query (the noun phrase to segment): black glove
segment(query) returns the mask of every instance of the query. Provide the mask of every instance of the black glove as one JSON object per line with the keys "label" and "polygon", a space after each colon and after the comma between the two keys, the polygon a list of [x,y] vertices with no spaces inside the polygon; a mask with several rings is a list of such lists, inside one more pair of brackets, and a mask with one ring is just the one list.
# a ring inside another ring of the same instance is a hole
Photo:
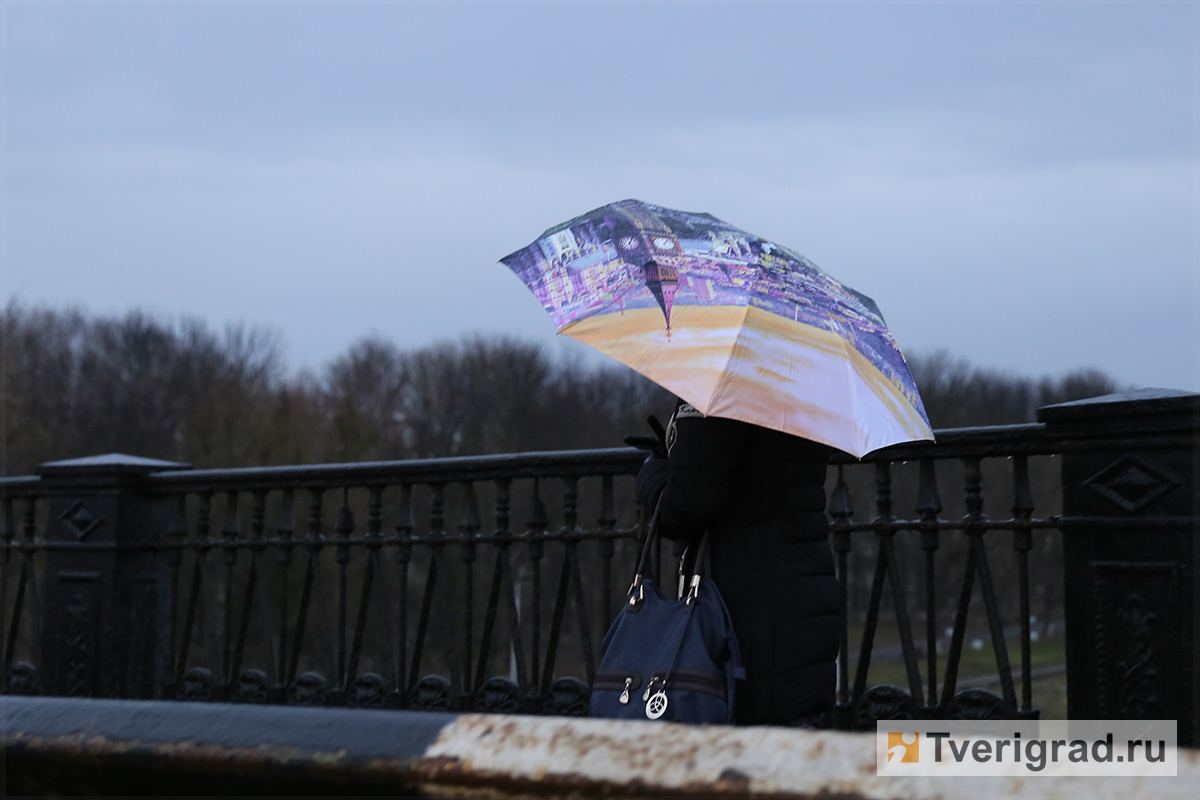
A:
{"label": "black glove", "polygon": [[627,445],[650,451],[654,457],[667,458],[666,432],[659,420],[653,415],[648,415],[647,421],[653,432],[654,437],[640,436],[627,436],[624,440]]}
{"label": "black glove", "polygon": [[652,513],[657,504],[660,495],[666,485],[669,472],[669,463],[667,458],[653,454],[645,460],[639,471],[636,481],[636,495],[639,503],[648,513]]}
{"label": "black glove", "polygon": [[625,444],[649,451],[651,455],[645,461],[638,474],[636,484],[636,493],[639,504],[649,513],[653,512],[661,493],[667,482],[668,466],[665,429],[654,415],[649,415],[647,421],[653,432],[654,437],[638,436],[630,436],[625,439]]}

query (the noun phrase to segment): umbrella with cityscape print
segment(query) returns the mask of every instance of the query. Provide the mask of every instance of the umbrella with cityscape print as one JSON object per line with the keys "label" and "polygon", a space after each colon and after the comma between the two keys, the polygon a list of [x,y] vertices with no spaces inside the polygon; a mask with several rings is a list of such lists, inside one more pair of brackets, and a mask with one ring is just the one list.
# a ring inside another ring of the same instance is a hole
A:
{"label": "umbrella with cityscape print", "polygon": [[741,420],[821,442],[858,457],[889,444],[934,438],[924,407],[905,360],[873,300],[836,281],[799,253],[762,239],[705,213],[681,212],[631,199],[601,207],[546,231],[533,244],[502,259],[552,315],[559,332],[583,342],[645,375],[708,415]]}

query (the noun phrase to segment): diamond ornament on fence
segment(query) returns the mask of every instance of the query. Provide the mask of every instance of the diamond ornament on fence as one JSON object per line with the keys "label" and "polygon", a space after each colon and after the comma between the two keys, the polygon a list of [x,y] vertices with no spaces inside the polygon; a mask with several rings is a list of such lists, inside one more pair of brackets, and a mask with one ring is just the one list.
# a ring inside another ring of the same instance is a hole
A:
{"label": "diamond ornament on fence", "polygon": [[82,501],[78,501],[60,517],[67,524],[77,539],[82,540],[98,527],[104,521],[91,512]]}
{"label": "diamond ornament on fence", "polygon": [[1089,488],[1131,513],[1136,513],[1175,488],[1182,485],[1181,481],[1164,468],[1158,467],[1139,457],[1126,454],[1098,472],[1084,482]]}

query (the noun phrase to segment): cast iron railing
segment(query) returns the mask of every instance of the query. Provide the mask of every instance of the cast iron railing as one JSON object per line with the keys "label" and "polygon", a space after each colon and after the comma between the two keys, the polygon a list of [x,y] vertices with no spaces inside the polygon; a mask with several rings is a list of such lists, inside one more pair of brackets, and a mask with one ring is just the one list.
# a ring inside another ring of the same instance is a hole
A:
{"label": "cast iron railing", "polygon": [[[854,503],[843,472],[852,459],[836,455],[837,482],[830,498],[831,531],[842,589],[838,705],[833,716],[839,727],[869,728],[878,719],[938,717],[963,718],[1036,718],[1032,695],[1031,625],[1028,555],[1033,543],[1033,531],[1057,530],[1059,515],[1034,519],[1035,503],[1030,480],[1029,457],[1054,455],[1055,443],[1040,424],[942,430],[936,433],[937,445],[922,444],[888,448],[866,456],[861,462],[873,465],[876,514],[869,522],[853,523]],[[1018,705],[1004,625],[984,538],[986,533],[1010,531],[1016,567],[1016,586],[1005,587],[1017,594],[1022,694]],[[962,576],[940,692],[938,686],[938,605],[935,586],[936,560],[943,532],[956,532],[966,535],[966,552],[961,564]],[[1002,696],[978,688],[956,691],[976,579],[979,583]],[[878,538],[868,604],[852,683],[849,670],[848,563],[853,533],[870,533]],[[891,685],[866,687],[885,584],[889,582],[907,681],[907,691]],[[925,682],[920,675],[918,643],[909,614],[910,590],[897,550],[896,535],[909,530],[920,534],[926,669]],[[1012,517],[1000,520],[990,519],[983,513],[983,465],[984,459],[1002,460],[1010,465]],[[954,520],[940,519],[943,508],[936,466],[949,461],[961,461],[966,515]],[[896,464],[919,464],[913,519],[894,516],[893,475]]]}
{"label": "cast iron railing", "polygon": [[[119,456],[46,464],[38,476],[3,479],[3,655],[6,693],[585,715],[601,636],[619,607],[642,531],[631,488],[643,455],[631,448],[378,463],[213,470]],[[1181,719],[1181,741],[1191,737],[1191,575],[1194,508],[1195,395],[1167,393],[1045,408],[1038,424],[938,431],[937,441],[886,448],[857,463],[843,456],[831,460],[830,532],[842,588],[838,705],[819,725],[865,729],[881,718],[1016,718],[1033,716],[1029,553],[1037,537],[1063,535],[1067,653],[1071,716],[1168,714]],[[1001,694],[958,685],[975,586],[979,588]],[[907,687],[868,685],[882,622],[899,642]],[[1052,512],[1036,516],[1031,471],[1044,483],[1049,456],[1061,456],[1061,495],[1040,500]],[[940,472],[961,464],[963,513],[944,520]],[[957,586],[949,643],[939,640],[939,583]],[[857,522],[852,499],[866,469],[873,473],[874,515]],[[863,604],[856,603],[852,557],[874,561]],[[984,483],[1011,499],[1004,520],[985,515]],[[996,543],[986,544],[1000,530],[1013,534],[998,586]],[[914,514],[897,517],[894,485],[904,483]],[[1020,699],[1008,647],[1014,633],[1020,656]],[[921,611],[924,637],[917,635],[910,607]],[[1122,676],[1140,682],[1132,695]],[[1144,538],[1129,554],[1130,537]]]}
{"label": "cast iron railing", "polygon": [[[636,537],[636,528],[616,528],[613,477],[636,472],[641,460],[635,451],[605,450],[319,467],[167,473],[155,478],[158,490],[174,494],[181,519],[186,496],[196,496],[195,537],[179,526],[169,560],[177,570],[186,550],[194,553],[179,647],[172,650],[175,696],[190,699],[272,700],[310,704],[577,714],[586,709],[587,689],[596,669],[578,548],[585,542],[596,542],[605,623],[613,604],[612,573],[616,541]],[[201,602],[213,600],[208,550],[220,550],[224,575],[218,680],[205,667],[188,667],[194,624]],[[587,683],[568,677],[552,683],[568,604],[574,605]],[[515,680],[487,676],[500,610],[508,615],[508,644]],[[434,611],[439,602],[442,610],[441,648],[448,677],[421,674]],[[547,642],[542,649],[543,566],[551,547],[561,548]],[[267,670],[241,670],[250,618],[257,612],[262,639],[261,652],[274,655]],[[476,625],[475,565],[481,548],[487,548],[491,575],[482,629]],[[525,626],[521,625],[511,549],[522,549],[532,595]],[[595,528],[578,527],[580,479],[600,490]],[[529,514],[525,532],[510,531],[513,481],[528,484]],[[542,493],[549,478],[562,482],[561,528],[551,529]],[[297,672],[312,622],[325,672]],[[375,615],[378,672],[359,674],[370,615]],[[483,533],[477,485],[492,484],[495,526]],[[289,625],[291,563],[298,550],[304,568],[293,625]],[[212,497],[221,492],[225,497],[221,542],[208,543]],[[268,608],[266,587],[259,588],[269,551],[277,554],[275,608]],[[412,644],[409,650],[410,579],[419,566],[423,574]],[[366,494],[367,532],[357,537],[351,493]],[[293,539],[297,492],[307,497],[307,535]],[[457,534],[447,531],[446,487],[458,487]],[[250,538],[242,538],[238,512],[240,496],[252,494]],[[417,534],[414,494],[423,489],[427,495],[427,531]],[[267,503],[279,499],[279,524],[274,538],[264,537]],[[331,541],[326,536],[325,495],[340,499]],[[385,493],[396,497],[393,535],[383,534]],[[241,604],[236,603],[239,554],[250,551]],[[329,608],[319,602],[323,575],[337,582]],[[353,587],[350,580],[352,560],[362,566]],[[330,550],[337,566],[330,571],[322,562]],[[529,663],[521,628],[528,630]]]}

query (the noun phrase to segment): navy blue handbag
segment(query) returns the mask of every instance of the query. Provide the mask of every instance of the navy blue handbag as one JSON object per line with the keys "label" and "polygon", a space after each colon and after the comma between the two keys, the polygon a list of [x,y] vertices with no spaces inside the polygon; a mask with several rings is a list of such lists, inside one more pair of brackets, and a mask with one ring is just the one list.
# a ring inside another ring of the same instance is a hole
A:
{"label": "navy blue handbag", "polygon": [[[736,681],[744,676],[738,644],[725,603],[715,583],[706,575],[707,533],[702,538],[693,559],[686,552],[680,564],[679,599],[666,599],[654,581],[644,576],[649,554],[659,535],[656,508],[627,601],[603,640],[601,662],[591,690],[590,715],[594,717],[722,724],[734,723]],[[695,566],[685,572],[684,565],[690,562]]]}

